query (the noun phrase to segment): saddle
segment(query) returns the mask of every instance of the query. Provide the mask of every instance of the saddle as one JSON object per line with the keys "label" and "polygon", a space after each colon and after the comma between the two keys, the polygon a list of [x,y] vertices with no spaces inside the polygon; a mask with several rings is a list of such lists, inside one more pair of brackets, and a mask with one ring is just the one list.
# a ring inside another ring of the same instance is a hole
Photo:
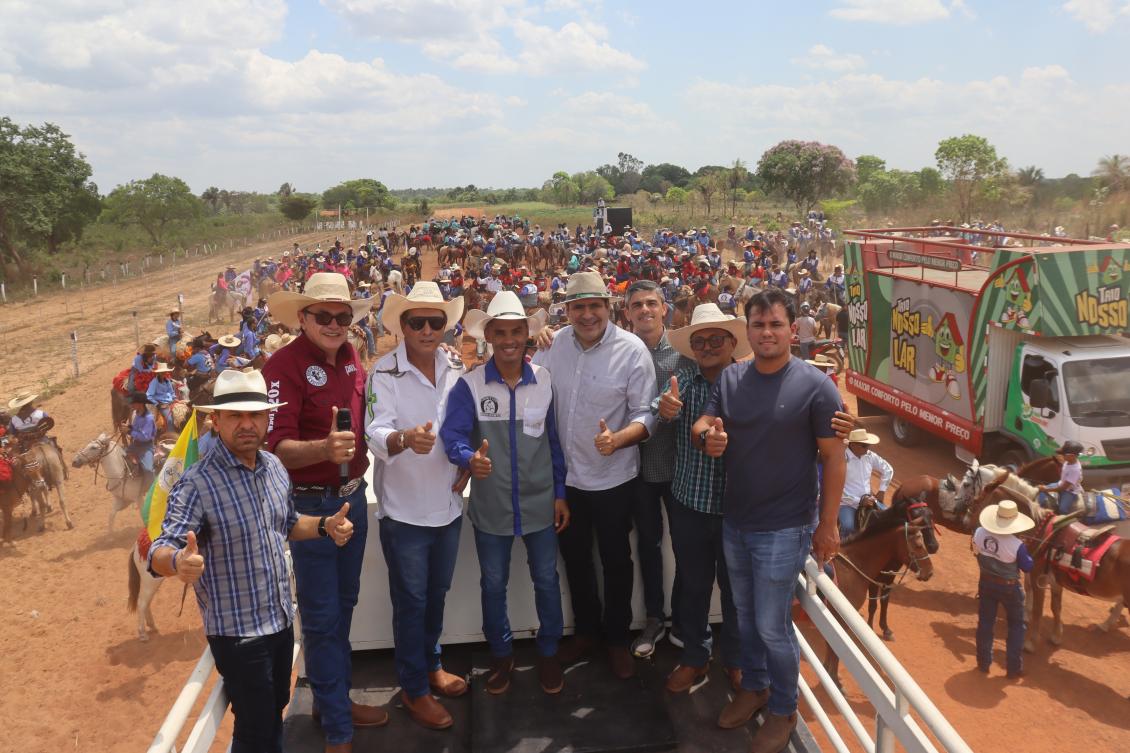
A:
{"label": "saddle", "polygon": [[1042,538],[1049,550],[1048,561],[1069,577],[1069,582],[1079,590],[1085,590],[1085,584],[1093,580],[1102,558],[1112,545],[1126,535],[1130,535],[1130,524],[1106,524],[1098,526],[1090,526],[1080,521],[1075,514],[1053,517],[1046,523]]}
{"label": "saddle", "polygon": [[[1091,526],[1125,520],[1128,518],[1125,502],[1116,493],[1103,491],[1085,490],[1082,495],[1078,495],[1073,511],[1081,513],[1080,519]],[[1036,500],[1043,509],[1058,510],[1059,502],[1059,492],[1041,492]]]}

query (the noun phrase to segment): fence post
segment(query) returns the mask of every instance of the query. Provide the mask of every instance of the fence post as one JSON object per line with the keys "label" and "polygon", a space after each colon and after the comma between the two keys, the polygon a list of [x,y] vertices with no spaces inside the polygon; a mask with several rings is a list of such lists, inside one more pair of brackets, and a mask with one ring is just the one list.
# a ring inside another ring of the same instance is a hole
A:
{"label": "fence post", "polygon": [[38,296],[38,278],[35,276],[33,276],[33,295]]}
{"label": "fence post", "polygon": [[3,303],[7,303],[7,300],[5,283],[0,282],[0,296],[3,300]]}
{"label": "fence post", "polygon": [[77,345],[77,331],[73,329],[70,336],[71,340],[71,344],[72,358],[74,371],[74,375],[77,379],[80,374]]}
{"label": "fence post", "polygon": [[64,290],[65,290],[66,286],[66,273],[64,272],[62,273],[61,274],[61,285]]}
{"label": "fence post", "polygon": [[140,348],[140,342],[139,325],[137,317],[137,311],[133,309],[132,314],[135,332],[136,347]]}

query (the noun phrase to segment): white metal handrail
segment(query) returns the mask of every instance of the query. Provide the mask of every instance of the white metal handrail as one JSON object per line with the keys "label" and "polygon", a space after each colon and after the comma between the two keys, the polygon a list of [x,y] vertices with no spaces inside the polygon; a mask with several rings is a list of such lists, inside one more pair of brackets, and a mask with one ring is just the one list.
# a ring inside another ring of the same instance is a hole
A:
{"label": "white metal handrail", "polygon": [[[938,753],[938,749],[912,716],[912,710],[935,737],[945,753],[972,753],[971,749],[828,576],[810,557],[796,587],[796,596],[811,620],[876,710],[874,742],[809,645],[797,631],[804,659],[815,669],[821,685],[831,698],[866,753],[893,753],[895,740],[909,753]],[[837,751],[843,753],[850,750],[802,678],[801,693]]]}

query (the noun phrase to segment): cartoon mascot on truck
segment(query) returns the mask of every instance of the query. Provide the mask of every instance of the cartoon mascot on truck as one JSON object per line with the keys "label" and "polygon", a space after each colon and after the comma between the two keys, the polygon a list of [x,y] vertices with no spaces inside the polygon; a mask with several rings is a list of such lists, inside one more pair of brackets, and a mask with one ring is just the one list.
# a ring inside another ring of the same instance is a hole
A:
{"label": "cartoon mascot on truck", "polygon": [[930,374],[933,381],[944,384],[947,394],[957,401],[962,397],[958,374],[965,373],[966,363],[963,340],[955,316],[952,312],[946,314],[932,332],[938,362],[931,369]]}

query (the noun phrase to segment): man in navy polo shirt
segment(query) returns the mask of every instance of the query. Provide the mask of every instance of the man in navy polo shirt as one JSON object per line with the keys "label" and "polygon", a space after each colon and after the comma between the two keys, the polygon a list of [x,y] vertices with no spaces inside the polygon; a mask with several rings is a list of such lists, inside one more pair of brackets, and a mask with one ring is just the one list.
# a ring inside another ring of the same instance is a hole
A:
{"label": "man in navy polo shirt", "polygon": [[[742,640],[743,666],[755,668],[743,672],[742,689],[721,714],[719,723],[728,727],[768,705],[768,716],[754,739],[753,753],[777,753],[785,747],[796,724],[799,656],[790,616],[793,590],[810,550],[820,562],[830,559],[839,548],[837,517],[845,475],[845,454],[831,422],[841,403],[837,389],[822,371],[790,355],[790,340],[796,329],[793,303],[784,291],[768,288],[746,302],[747,334],[756,358],[724,369],[701,416],[692,427],[692,442],[711,457],[724,457],[727,479],[723,503],[723,545]],[[822,462],[822,474],[817,475],[817,458]]]}

